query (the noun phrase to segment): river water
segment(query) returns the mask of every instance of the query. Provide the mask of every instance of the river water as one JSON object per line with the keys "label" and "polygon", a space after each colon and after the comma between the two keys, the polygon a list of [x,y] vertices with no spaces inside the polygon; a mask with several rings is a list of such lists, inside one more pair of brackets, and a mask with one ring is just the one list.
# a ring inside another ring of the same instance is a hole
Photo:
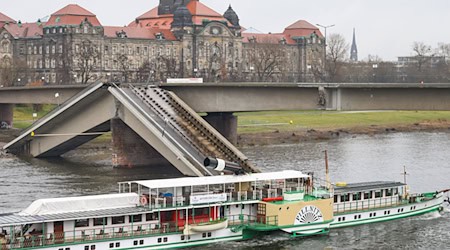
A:
{"label": "river water", "polygon": [[[271,171],[283,169],[293,169],[307,172],[314,171],[316,176],[324,177],[324,150],[328,151],[331,178],[333,182],[345,181],[350,182],[385,180],[403,181],[403,166],[407,166],[407,181],[412,192],[436,191],[450,187],[450,133],[395,133],[382,135],[340,138],[327,141],[307,142],[291,145],[280,145],[249,147],[241,150],[264,171]],[[7,158],[0,159],[0,213],[17,211],[27,206],[35,199],[42,198],[97,194],[116,192],[118,181],[167,177],[161,174],[155,174],[147,168],[133,169],[114,169],[104,160],[106,156],[96,152],[85,151],[68,159],[47,160]],[[205,247],[201,249],[257,249],[263,247],[267,249],[450,249],[450,213],[448,208],[443,215],[434,214],[382,223],[332,230],[329,235],[316,237],[291,239],[280,233],[271,234],[254,240],[226,243]]]}

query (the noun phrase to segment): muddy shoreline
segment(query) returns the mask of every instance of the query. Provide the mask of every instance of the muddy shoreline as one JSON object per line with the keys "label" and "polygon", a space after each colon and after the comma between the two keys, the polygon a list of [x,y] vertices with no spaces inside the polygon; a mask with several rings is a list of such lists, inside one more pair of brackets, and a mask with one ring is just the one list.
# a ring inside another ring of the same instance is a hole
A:
{"label": "muddy shoreline", "polygon": [[[412,124],[394,125],[385,125],[359,126],[340,128],[335,128],[331,129],[325,128],[316,128],[296,130],[286,131],[281,131],[275,130],[271,132],[255,133],[238,134],[238,147],[247,147],[249,146],[277,144],[296,143],[307,141],[311,141],[328,140],[341,137],[352,137],[360,135],[369,135],[384,134],[402,132],[450,132],[450,121],[442,120],[444,121],[425,122]],[[0,157],[8,155],[2,150],[3,145],[10,141],[19,135],[21,131],[12,129],[14,130],[0,130]],[[94,141],[81,146],[76,151],[82,152],[87,149],[94,150],[101,150],[110,149],[111,145],[103,141],[95,141]]]}

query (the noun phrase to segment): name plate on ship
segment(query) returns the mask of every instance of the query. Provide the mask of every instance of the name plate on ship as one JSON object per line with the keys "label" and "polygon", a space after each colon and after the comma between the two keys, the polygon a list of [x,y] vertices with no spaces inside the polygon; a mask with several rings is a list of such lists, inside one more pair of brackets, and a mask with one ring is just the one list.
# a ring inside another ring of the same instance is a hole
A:
{"label": "name plate on ship", "polygon": [[194,195],[190,196],[190,204],[200,204],[209,203],[220,202],[224,202],[227,200],[227,196],[226,193],[222,193],[220,194],[210,194],[198,195]]}

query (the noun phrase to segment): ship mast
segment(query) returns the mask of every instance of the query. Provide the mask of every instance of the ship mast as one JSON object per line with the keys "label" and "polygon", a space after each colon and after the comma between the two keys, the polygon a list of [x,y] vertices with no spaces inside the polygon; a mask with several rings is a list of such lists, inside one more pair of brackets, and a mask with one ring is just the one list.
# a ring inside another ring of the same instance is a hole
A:
{"label": "ship mast", "polygon": [[330,188],[331,184],[330,186],[329,172],[328,157],[327,150],[324,151],[325,155],[325,159],[326,173],[326,178],[327,188]]}

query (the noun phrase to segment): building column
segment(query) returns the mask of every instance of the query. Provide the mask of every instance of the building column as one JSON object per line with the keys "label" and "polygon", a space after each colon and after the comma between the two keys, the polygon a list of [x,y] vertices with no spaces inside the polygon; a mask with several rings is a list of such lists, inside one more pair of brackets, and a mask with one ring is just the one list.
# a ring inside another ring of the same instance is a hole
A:
{"label": "building column", "polygon": [[166,169],[172,169],[167,172],[173,172],[174,167],[168,168],[166,166],[172,166],[165,158],[135,132],[119,118],[111,119],[112,142],[113,156],[113,165],[119,167],[133,168],[134,167],[149,167],[156,168],[160,167]]}
{"label": "building column", "polygon": [[12,128],[13,124],[13,112],[14,104],[0,104],[0,129],[7,129]]}
{"label": "building column", "polygon": [[209,113],[203,118],[219,132],[228,140],[234,145],[237,145],[237,128],[238,122],[237,117],[232,114],[234,113],[223,112],[225,113]]}

